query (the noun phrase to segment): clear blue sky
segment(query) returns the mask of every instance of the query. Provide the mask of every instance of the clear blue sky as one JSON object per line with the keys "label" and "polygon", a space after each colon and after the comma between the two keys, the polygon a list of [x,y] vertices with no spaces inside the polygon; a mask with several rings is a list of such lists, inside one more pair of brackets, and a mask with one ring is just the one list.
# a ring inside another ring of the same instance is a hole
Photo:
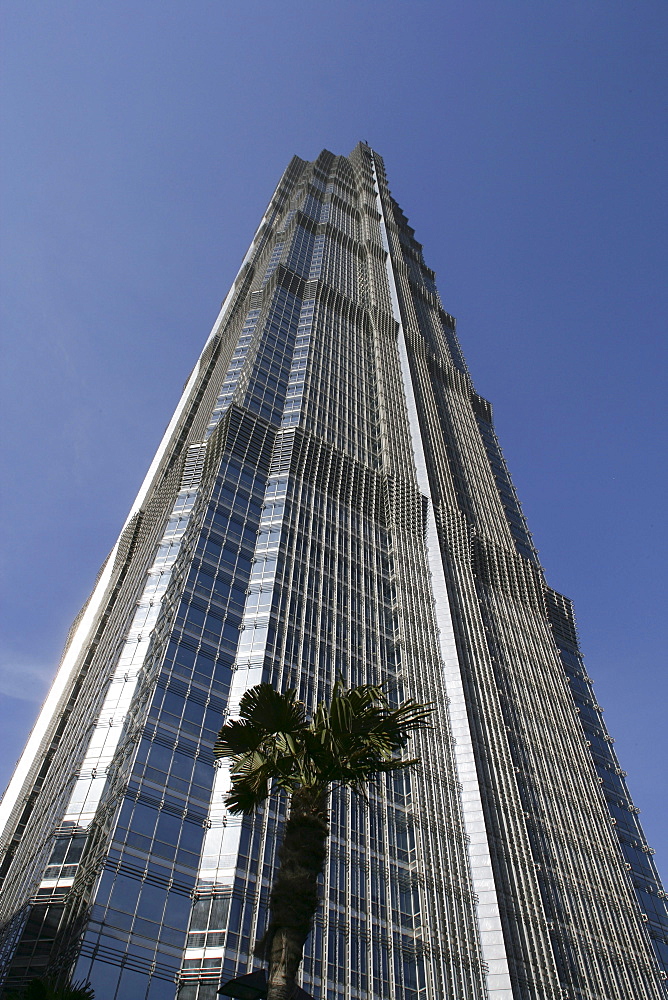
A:
{"label": "clear blue sky", "polygon": [[559,3],[486,0],[270,0],[145,0],[94,2],[4,0],[2,4],[3,258],[2,315],[3,625],[0,667],[2,706],[0,785],[4,785],[53,675],[66,633],[111,545],[278,178],[292,154],[313,159],[323,147],[346,154],[361,137],[384,155],[392,190],[415,227],[447,309],[458,317],[460,337],[479,392],[493,401],[499,434],[551,584],[575,600],[586,660],[659,865],[668,875],[665,770],[668,748],[665,619],[665,427],[666,75],[668,8],[663,0],[566,0]]}

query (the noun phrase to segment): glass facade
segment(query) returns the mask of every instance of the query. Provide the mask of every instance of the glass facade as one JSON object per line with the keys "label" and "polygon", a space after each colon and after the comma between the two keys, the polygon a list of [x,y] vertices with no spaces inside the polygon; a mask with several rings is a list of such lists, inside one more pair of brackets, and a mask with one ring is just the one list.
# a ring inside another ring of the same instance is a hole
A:
{"label": "glass facade", "polygon": [[6,987],[48,971],[92,980],[97,1000],[214,1000],[219,982],[261,966],[253,950],[263,933],[286,802],[272,797],[254,817],[230,817],[223,803],[230,776],[211,753],[217,731],[248,688],[261,681],[296,689],[309,708],[326,698],[337,675],[350,684],[383,682],[391,697],[433,702],[436,725],[412,743],[422,768],[378,780],[365,803],[346,791],[334,793],[322,904],[303,957],[302,986],[317,1000],[656,1000],[665,996],[667,916],[664,893],[582,662],[570,601],[548,588],[495,434],[490,406],[474,389],[449,316],[411,228],[389,191],[381,157],[362,143],[346,158],[325,151],[312,164],[294,157],[283,176],[177,408],[130,517],[70,635],[56,681],[2,805],[2,957]]}

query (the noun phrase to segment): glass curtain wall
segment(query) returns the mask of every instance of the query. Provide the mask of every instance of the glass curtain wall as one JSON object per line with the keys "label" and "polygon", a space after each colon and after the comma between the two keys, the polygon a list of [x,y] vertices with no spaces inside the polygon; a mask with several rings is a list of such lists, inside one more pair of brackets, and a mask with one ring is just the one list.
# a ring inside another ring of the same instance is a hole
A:
{"label": "glass curtain wall", "polygon": [[303,987],[317,1000],[553,1000],[655,1000],[664,995],[659,963],[666,936],[665,898],[582,663],[570,602],[547,586],[495,434],[490,406],[473,388],[450,315],[444,310],[412,229],[388,190],[382,159],[362,143],[346,158],[323,152],[313,164],[295,158],[284,173],[182,398],[135,507],[72,634],[54,690],[4,804],[3,949],[7,987],[48,971],[92,980],[98,1000],[213,1000],[220,982],[262,966],[253,951],[264,932],[286,802],[272,797],[254,817],[232,817],[224,807],[228,770],[215,765],[211,749],[221,723],[236,712],[244,691],[260,681],[296,690],[309,709],[328,696],[338,675],[348,684],[382,682],[393,701],[411,697],[434,703],[435,727],[411,743],[423,767],[377,781],[365,802],[345,791],[333,794],[331,834],[320,908],[303,960]]}

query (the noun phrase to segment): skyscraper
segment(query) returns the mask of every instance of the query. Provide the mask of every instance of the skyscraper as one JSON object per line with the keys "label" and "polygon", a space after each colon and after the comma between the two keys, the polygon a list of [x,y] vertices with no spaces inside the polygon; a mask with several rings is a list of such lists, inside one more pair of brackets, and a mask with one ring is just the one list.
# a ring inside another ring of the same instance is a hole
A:
{"label": "skyscraper", "polygon": [[409,224],[388,190],[382,159],[363,143],[346,158],[323,152],[313,164],[294,158],[283,175],[184,393],[123,530],[71,632],[56,680],[2,804],[3,952],[8,984],[51,970],[92,979],[99,1000],[213,999],[220,981],[257,967],[252,946],[262,934],[285,804],[278,798],[252,818],[231,817],[224,808],[226,770],[213,766],[212,745],[224,716],[234,713],[243,692],[261,680],[296,689],[309,707],[327,695],[337,674],[351,684],[382,681],[393,697],[434,702],[436,727],[413,741],[423,767],[379,781],[366,804],[345,791],[334,794],[323,904],[304,956],[303,986],[317,1000],[656,1000],[665,996],[668,922],[663,891],[579,652],[571,602],[547,586],[496,437],[490,404],[475,392],[455,332]]}

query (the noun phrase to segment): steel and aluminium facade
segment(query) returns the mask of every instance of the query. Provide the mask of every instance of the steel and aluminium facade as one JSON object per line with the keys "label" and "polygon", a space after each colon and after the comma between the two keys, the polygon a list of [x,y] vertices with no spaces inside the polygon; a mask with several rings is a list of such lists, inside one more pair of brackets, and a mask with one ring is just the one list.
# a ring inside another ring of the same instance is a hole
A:
{"label": "steel and aluminium facade", "polygon": [[324,152],[311,164],[295,157],[282,177],[117,543],[72,631],[56,680],[3,802],[2,919],[6,986],[50,970],[93,980],[97,1000],[213,1000],[219,982],[257,966],[252,947],[262,933],[285,803],[273,800],[253,818],[229,817],[224,806],[227,770],[213,766],[215,733],[247,688],[261,680],[297,689],[309,707],[326,696],[337,673],[351,683],[383,681],[394,696],[434,702],[438,725],[413,746],[424,766],[380,783],[366,804],[345,792],[334,795],[323,903],[305,954],[302,985],[318,1000],[656,1000],[664,996],[668,921],[663,890],[582,662],[570,600],[548,589],[494,431],[490,404],[474,391],[454,330],[409,224],[388,190],[381,157],[363,143],[347,158]]}

